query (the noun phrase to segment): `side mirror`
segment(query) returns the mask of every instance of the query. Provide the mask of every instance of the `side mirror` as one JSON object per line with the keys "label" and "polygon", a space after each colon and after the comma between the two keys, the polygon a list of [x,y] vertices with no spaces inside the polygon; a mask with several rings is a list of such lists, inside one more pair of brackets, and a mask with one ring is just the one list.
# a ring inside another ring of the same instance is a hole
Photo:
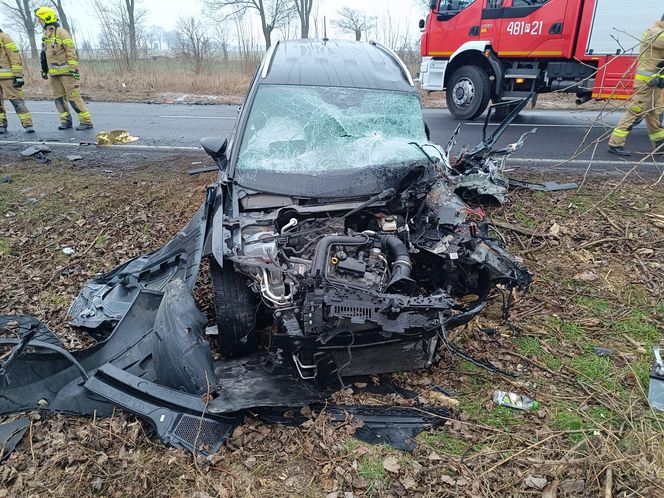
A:
{"label": "side mirror", "polygon": [[420,19],[419,24],[419,29],[421,30],[425,29],[426,23],[424,19]]}
{"label": "side mirror", "polygon": [[209,137],[201,139],[201,144],[205,152],[217,162],[225,158],[228,145],[228,139],[223,139],[220,137]]}

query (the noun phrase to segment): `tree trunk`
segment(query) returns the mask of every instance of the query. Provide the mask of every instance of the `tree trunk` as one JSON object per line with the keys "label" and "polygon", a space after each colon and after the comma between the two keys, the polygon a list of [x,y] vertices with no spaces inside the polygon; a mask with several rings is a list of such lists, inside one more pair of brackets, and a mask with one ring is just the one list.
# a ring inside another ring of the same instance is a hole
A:
{"label": "tree trunk", "polygon": [[137,60],[137,43],[136,36],[135,13],[135,0],[125,0],[126,6],[127,7],[129,36],[130,40],[130,59],[132,62]]}
{"label": "tree trunk", "polygon": [[301,38],[305,39],[309,38],[309,19],[305,12],[301,18]]}
{"label": "tree trunk", "polygon": [[361,41],[362,34],[362,30],[360,29],[355,29],[355,37],[356,41]]}
{"label": "tree trunk", "polygon": [[[23,20],[24,26],[25,31],[30,43],[31,58],[36,59],[39,57],[37,46],[35,39],[35,31],[34,24],[32,18],[32,11],[30,7],[29,0],[22,0],[22,8],[21,16]],[[17,5],[20,9],[21,6]]]}
{"label": "tree trunk", "polygon": [[269,50],[272,44],[271,39],[271,34],[274,28],[270,25],[266,25],[263,29],[263,33],[265,38],[266,50]]}
{"label": "tree trunk", "polygon": [[70,25],[62,4],[62,0],[58,0],[55,4],[56,8],[58,12],[58,15],[61,26],[66,30],[71,33]]}

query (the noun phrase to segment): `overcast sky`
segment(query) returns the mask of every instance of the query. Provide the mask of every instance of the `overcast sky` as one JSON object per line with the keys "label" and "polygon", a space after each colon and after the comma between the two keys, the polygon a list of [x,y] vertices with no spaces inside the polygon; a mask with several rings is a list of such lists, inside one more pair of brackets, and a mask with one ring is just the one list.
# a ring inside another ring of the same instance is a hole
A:
{"label": "overcast sky", "polygon": [[[335,28],[329,20],[334,18],[336,11],[343,6],[364,11],[379,18],[379,24],[387,23],[387,16],[391,17],[393,28],[403,35],[409,34],[412,40],[420,37],[417,24],[422,15],[421,1],[417,0],[320,0],[319,17],[321,25],[324,15],[328,17],[328,37],[348,37],[352,36],[335,32]],[[138,0],[138,4],[146,11],[146,26],[159,25],[168,30],[174,29],[178,17],[192,14],[208,17],[211,21],[214,14],[207,10],[202,0]],[[63,0],[68,17],[73,21],[76,37],[79,44],[84,40],[92,41],[94,45],[98,36],[98,22],[91,0]],[[0,27],[5,31],[18,35],[19,27],[10,26],[7,17],[0,11]],[[255,37],[260,35],[259,26],[255,23]],[[315,31],[312,27],[310,36],[314,36]],[[117,2],[122,0],[107,0],[111,2]]]}

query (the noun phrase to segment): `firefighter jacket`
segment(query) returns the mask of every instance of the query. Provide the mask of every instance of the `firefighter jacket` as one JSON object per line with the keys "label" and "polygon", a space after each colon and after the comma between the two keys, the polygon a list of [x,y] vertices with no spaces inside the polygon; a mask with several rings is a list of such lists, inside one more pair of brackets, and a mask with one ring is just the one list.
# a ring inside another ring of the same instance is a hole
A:
{"label": "firefighter jacket", "polygon": [[42,48],[46,55],[46,61],[48,65],[48,74],[52,76],[67,75],[79,70],[79,62],[76,48],[70,34],[63,28],[56,24],[46,26],[42,40]]}
{"label": "firefighter jacket", "polygon": [[658,21],[644,33],[639,59],[639,64],[635,78],[636,82],[643,82],[650,86],[664,88],[664,21]]}
{"label": "firefighter jacket", "polygon": [[8,35],[0,30],[0,79],[4,79],[23,78],[23,68],[20,53],[18,47]]}

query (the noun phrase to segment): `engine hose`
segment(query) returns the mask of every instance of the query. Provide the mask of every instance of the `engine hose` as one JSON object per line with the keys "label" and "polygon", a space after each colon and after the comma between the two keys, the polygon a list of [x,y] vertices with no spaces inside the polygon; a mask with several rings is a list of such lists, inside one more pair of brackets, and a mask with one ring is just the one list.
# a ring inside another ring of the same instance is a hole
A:
{"label": "engine hose", "polygon": [[386,290],[409,294],[415,289],[415,282],[410,277],[412,269],[412,262],[406,245],[397,237],[393,235],[385,235],[380,238],[381,247],[389,252],[393,260],[392,267],[392,276]]}
{"label": "engine hose", "polygon": [[331,246],[334,245],[348,246],[353,245],[361,245],[365,244],[369,241],[369,237],[365,235],[360,236],[327,236],[322,238],[317,244],[312,264],[311,274],[315,276],[324,274],[328,263],[328,253]]}

